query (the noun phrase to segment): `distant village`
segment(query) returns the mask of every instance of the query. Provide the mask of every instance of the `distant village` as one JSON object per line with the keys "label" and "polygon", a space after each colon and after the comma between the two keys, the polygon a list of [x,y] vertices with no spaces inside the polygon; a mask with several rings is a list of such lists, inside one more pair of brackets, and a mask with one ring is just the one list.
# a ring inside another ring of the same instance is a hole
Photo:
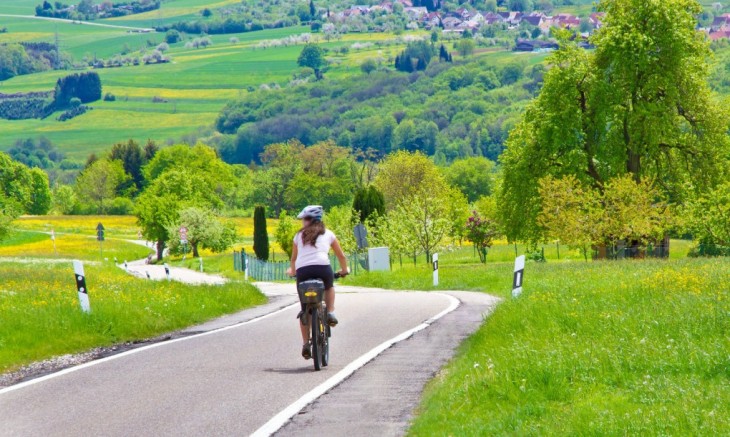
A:
{"label": "distant village", "polygon": [[459,33],[468,32],[475,35],[480,32],[487,26],[501,26],[504,30],[537,29],[541,32],[531,32],[531,39],[518,39],[513,50],[522,51],[535,51],[558,48],[555,43],[538,38],[549,35],[552,28],[574,29],[586,39],[592,31],[601,27],[603,14],[595,13],[583,18],[570,14],[562,13],[551,15],[538,11],[526,13],[512,11],[500,12],[489,12],[463,7],[450,12],[440,11],[431,11],[426,7],[413,5],[413,0],[397,0],[393,2],[386,1],[376,5],[356,5],[342,11],[329,13],[327,20],[336,24],[341,24],[358,17],[363,17],[400,12],[410,21],[410,28],[417,26],[429,30],[439,28],[445,33]]}

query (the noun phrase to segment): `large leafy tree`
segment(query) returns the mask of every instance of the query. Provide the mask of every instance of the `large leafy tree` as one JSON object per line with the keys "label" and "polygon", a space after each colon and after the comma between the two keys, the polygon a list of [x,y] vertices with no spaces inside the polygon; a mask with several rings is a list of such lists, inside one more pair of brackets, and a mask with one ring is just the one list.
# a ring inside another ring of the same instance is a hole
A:
{"label": "large leafy tree", "polygon": [[105,159],[101,159],[96,161],[87,168],[82,171],[76,182],[76,190],[80,198],[97,205],[98,213],[103,214],[106,210],[108,202],[114,198],[118,188],[126,183],[130,178],[124,171],[123,164],[119,161],[112,161]]}
{"label": "large leafy tree", "polygon": [[316,78],[319,79],[322,77],[321,70],[326,64],[324,53],[324,50],[318,44],[310,43],[305,45],[300,54],[297,60],[297,64],[301,67],[308,67],[314,70]]}
{"label": "large leafy tree", "polygon": [[158,259],[162,258],[165,247],[172,237],[169,230],[179,223],[181,211],[193,207],[205,210],[218,210],[225,205],[225,201],[235,183],[234,173],[231,167],[220,160],[213,149],[203,145],[193,147],[183,146],[170,147],[159,151],[143,170],[149,184],[138,198],[135,205],[135,213],[144,236],[150,241],[156,242]]}
{"label": "large leafy tree", "polygon": [[443,170],[448,182],[459,189],[468,198],[469,202],[474,202],[484,196],[490,195],[492,191],[495,168],[494,162],[484,157],[471,157],[455,161],[448,167]]}
{"label": "large leafy tree", "polygon": [[702,10],[695,0],[603,0],[597,8],[606,13],[604,27],[594,35],[595,52],[586,52],[571,42],[568,32],[558,32],[561,47],[549,59],[552,68],[547,72],[542,93],[528,108],[521,123],[513,130],[503,157],[504,179],[500,195],[500,209],[507,236],[513,240],[539,241],[545,235],[536,220],[541,207],[537,182],[544,177],[574,175],[578,181],[601,190],[609,179],[627,174],[637,183],[648,177],[673,202],[683,201],[695,192],[715,185],[726,177],[730,147],[727,136],[728,114],[713,97],[707,85],[710,51],[705,36],[696,30],[696,15]]}
{"label": "large leafy tree", "polygon": [[[199,257],[199,251],[201,248],[209,250],[215,253],[219,253],[229,249],[236,239],[236,233],[235,226],[231,223],[225,223],[218,218],[212,210],[204,208],[194,207],[189,207],[180,211],[179,216],[179,220],[168,229],[168,234],[172,236],[176,235],[181,227],[187,228],[187,239],[192,251],[193,257]],[[169,245],[172,252],[180,252],[181,241],[176,238],[171,238]]]}

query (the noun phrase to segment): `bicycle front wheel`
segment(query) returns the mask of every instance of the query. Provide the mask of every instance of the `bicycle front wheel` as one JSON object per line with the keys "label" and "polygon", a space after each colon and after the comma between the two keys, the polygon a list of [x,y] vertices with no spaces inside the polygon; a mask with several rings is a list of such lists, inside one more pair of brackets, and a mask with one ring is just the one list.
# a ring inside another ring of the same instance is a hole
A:
{"label": "bicycle front wheel", "polygon": [[315,370],[317,371],[321,370],[322,366],[322,356],[321,339],[320,341],[321,333],[321,323],[319,314],[316,308],[311,311],[310,324],[311,322],[311,333],[312,355]]}

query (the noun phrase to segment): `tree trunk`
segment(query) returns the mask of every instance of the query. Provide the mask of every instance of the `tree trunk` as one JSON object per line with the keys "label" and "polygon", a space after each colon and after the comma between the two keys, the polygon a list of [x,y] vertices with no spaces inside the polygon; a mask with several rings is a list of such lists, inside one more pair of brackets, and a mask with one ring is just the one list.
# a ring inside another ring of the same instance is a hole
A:
{"label": "tree trunk", "polygon": [[627,159],[627,170],[634,178],[635,182],[639,183],[641,179],[641,158],[639,154],[629,149]]}
{"label": "tree trunk", "polygon": [[199,256],[198,247],[198,243],[196,242],[191,242],[192,254],[194,258],[198,258]]}
{"label": "tree trunk", "polygon": [[156,244],[157,254],[157,259],[158,261],[162,261],[164,252],[165,244],[166,243],[162,240],[158,240]]}

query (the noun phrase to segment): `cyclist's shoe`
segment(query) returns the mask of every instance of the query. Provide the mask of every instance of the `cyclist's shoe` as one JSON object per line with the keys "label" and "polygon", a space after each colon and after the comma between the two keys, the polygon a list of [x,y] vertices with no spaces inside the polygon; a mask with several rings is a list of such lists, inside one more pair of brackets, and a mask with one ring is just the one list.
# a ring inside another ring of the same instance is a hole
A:
{"label": "cyclist's shoe", "polygon": [[328,313],[327,316],[327,322],[330,327],[334,327],[338,324],[338,320],[333,313]]}
{"label": "cyclist's shoe", "polygon": [[308,360],[312,358],[311,349],[311,345],[308,341],[308,343],[304,344],[302,348],[302,355],[304,359]]}

